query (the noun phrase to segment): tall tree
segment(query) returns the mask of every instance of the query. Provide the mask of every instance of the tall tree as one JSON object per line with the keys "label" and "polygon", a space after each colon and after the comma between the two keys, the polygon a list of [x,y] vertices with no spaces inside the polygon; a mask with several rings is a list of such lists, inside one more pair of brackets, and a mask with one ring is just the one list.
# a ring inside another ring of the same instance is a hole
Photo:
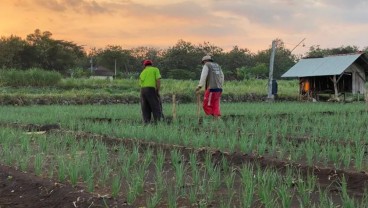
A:
{"label": "tall tree", "polygon": [[308,52],[306,54],[307,57],[310,58],[315,58],[327,56],[334,55],[346,54],[359,52],[359,48],[356,46],[342,46],[335,48],[331,48],[321,49],[319,45],[315,45],[310,47]]}
{"label": "tall tree", "polygon": [[146,47],[142,46],[140,47],[132,48],[131,51],[131,55],[137,59],[142,61],[145,59],[149,59],[155,62],[159,60],[161,55],[162,55],[162,50],[160,49],[155,48],[151,47]]}
{"label": "tall tree", "polygon": [[254,66],[253,56],[254,56],[249,50],[245,48],[244,49],[237,47],[239,46],[234,46],[232,50],[222,56],[221,55],[218,59],[219,64],[222,66],[224,73],[228,80],[229,79],[236,79],[238,78],[236,74],[237,69],[243,67],[250,67]]}
{"label": "tall tree", "polygon": [[142,47],[144,46],[140,47],[133,48],[130,50],[131,54],[135,59],[134,70],[135,73],[139,73],[142,68],[143,68],[142,63],[143,60],[148,59],[152,60],[154,65],[157,66],[161,67],[162,65],[161,63],[162,59],[162,55],[163,51],[160,49],[155,48],[151,47]]}
{"label": "tall tree", "polygon": [[129,74],[133,72],[137,71],[138,65],[140,65],[138,60],[131,54],[131,50],[124,49],[120,46],[112,45],[108,45],[108,46],[101,50],[96,51],[96,65],[103,66],[111,70],[115,70],[115,64],[116,62],[116,67],[117,73],[122,74]]}
{"label": "tall tree", "polygon": [[11,36],[7,38],[5,37],[1,37],[0,40],[0,68],[16,68],[21,69],[22,67],[22,55],[27,45],[27,42],[23,40],[19,37],[11,35]]}
{"label": "tall tree", "polygon": [[[179,40],[175,46],[171,47],[165,51],[163,53],[161,64],[161,71],[164,76],[168,75],[170,70],[185,70],[193,72],[193,80],[200,72],[200,61],[203,55],[206,55],[200,52],[196,46],[189,42],[183,40]],[[170,77],[173,78],[181,78],[179,77]]]}
{"label": "tall tree", "polygon": [[[285,48],[284,43],[281,39],[278,39],[277,42],[276,52],[274,62],[274,70],[273,77],[276,79],[280,78],[282,74],[283,74],[293,66],[296,62],[296,56],[292,54],[290,50]],[[257,64],[261,63],[265,63],[267,66],[267,68],[269,68],[271,52],[272,49],[270,45],[270,48],[266,50],[260,51],[255,55],[254,60]]]}
{"label": "tall tree", "polygon": [[38,67],[49,70],[55,70],[64,73],[70,68],[76,65],[81,62],[81,59],[85,58],[86,55],[82,46],[78,46],[78,45],[71,42],[60,40],[55,40],[51,38],[52,33],[48,31],[42,32],[37,28],[34,33],[27,35],[26,39],[30,46],[27,53],[33,53],[36,55],[34,57],[35,59],[32,65],[34,67]]}
{"label": "tall tree", "polygon": [[223,49],[210,43],[211,42],[204,42],[203,44],[199,44],[197,47],[199,53],[205,55],[210,55],[216,57],[220,57],[223,53]]}
{"label": "tall tree", "polygon": [[269,75],[269,70],[266,64],[264,63],[257,63],[255,66],[251,67],[245,67],[237,68],[236,73],[238,79],[267,79]]}

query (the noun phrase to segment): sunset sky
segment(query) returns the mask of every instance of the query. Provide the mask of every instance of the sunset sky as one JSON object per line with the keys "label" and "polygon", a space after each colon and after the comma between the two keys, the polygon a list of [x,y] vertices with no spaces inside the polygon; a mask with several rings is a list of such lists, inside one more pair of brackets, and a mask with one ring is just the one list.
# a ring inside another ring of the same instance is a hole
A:
{"label": "sunset sky", "polygon": [[299,42],[305,38],[304,45],[302,44],[293,51],[294,54],[302,54],[314,45],[318,45],[322,48],[327,48],[354,45],[362,49],[368,45],[368,3],[364,0],[1,0],[0,11],[0,35],[6,37],[14,35],[24,38],[38,29],[52,32],[53,38],[71,41],[79,45],[84,45],[87,50],[94,47],[102,48],[108,45],[119,45],[125,48],[144,46],[163,48],[173,46],[181,39],[197,45],[207,41],[228,51],[235,45],[255,52],[269,48],[273,39],[279,38],[283,40],[287,49],[293,49]]}

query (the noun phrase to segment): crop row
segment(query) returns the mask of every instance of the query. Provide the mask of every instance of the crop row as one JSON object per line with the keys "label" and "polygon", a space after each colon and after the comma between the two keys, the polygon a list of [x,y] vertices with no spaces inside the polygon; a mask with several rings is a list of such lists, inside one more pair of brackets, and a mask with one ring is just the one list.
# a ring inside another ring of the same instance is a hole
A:
{"label": "crop row", "polygon": [[[152,207],[176,207],[180,205],[203,207],[213,206],[218,207],[289,207],[293,206],[306,207],[333,207],[339,205],[345,207],[361,207],[368,202],[367,194],[360,198],[348,192],[346,179],[344,177],[336,184],[327,189],[319,185],[317,179],[313,174],[303,175],[294,167],[287,168],[283,173],[271,168],[263,168],[258,165],[244,164],[240,166],[232,166],[223,158],[217,161],[213,160],[210,154],[204,155],[203,161],[195,152],[185,156],[178,150],[165,151],[158,148],[142,148],[137,145],[127,146],[122,143],[117,145],[109,145],[91,138],[83,140],[77,139],[75,133],[67,134],[54,133],[42,134],[35,134],[8,128],[0,128],[0,160],[2,164],[13,166],[24,172],[30,172],[42,177],[48,177],[63,183],[69,183],[77,187],[82,187],[88,191],[119,198],[124,198],[130,205]],[[331,187],[336,187],[340,190],[334,193]]]}
{"label": "crop row", "polygon": [[[367,136],[366,126],[368,114],[363,110],[367,107],[363,104],[321,104],[275,103],[273,104],[223,104],[224,116],[236,114],[240,116],[215,122],[206,117],[203,123],[199,124],[198,119],[195,115],[195,105],[178,105],[177,119],[169,123],[163,122],[156,125],[143,126],[140,120],[139,105],[86,106],[8,107],[0,117],[5,122],[37,123],[41,124],[58,123],[65,129],[89,132],[121,138],[133,138],[165,144],[177,144],[194,148],[209,147],[228,152],[241,152],[247,154],[255,154],[261,156],[274,157],[291,162],[304,163],[321,167],[331,167],[337,169],[364,171],[368,170],[367,146],[363,145]],[[85,118],[110,118],[109,122],[96,122]],[[291,138],[307,137],[306,141]],[[165,109],[170,112],[170,106],[166,104]],[[334,113],[322,114],[327,111]]]}

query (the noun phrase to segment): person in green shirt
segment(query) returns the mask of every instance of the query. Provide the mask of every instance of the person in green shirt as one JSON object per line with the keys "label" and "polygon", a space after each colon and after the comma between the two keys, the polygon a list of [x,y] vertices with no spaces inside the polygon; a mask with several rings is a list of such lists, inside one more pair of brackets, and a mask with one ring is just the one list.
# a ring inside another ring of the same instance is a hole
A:
{"label": "person in green shirt", "polygon": [[160,80],[161,78],[160,71],[157,67],[153,67],[152,64],[153,64],[151,60],[144,60],[143,62],[144,68],[139,77],[139,82],[141,90],[140,94],[141,96],[140,103],[141,101],[141,106],[143,121],[147,124],[152,122],[152,116],[155,123],[163,117],[161,104],[160,97]]}

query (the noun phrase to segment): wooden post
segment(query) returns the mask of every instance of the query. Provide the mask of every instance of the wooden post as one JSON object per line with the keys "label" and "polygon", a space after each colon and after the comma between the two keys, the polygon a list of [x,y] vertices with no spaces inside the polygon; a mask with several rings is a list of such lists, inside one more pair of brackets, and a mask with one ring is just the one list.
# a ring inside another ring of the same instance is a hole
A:
{"label": "wooden post", "polygon": [[365,90],[364,97],[366,104],[366,112],[368,112],[368,94],[367,90]]}
{"label": "wooden post", "polygon": [[172,105],[172,110],[173,120],[176,120],[176,96],[174,93],[172,96],[172,103],[173,107]]}
{"label": "wooden post", "polygon": [[197,105],[197,116],[199,120],[200,117],[200,108],[201,104],[200,95],[199,94],[195,95],[197,96],[197,103],[196,101]]}
{"label": "wooden post", "polygon": [[203,121],[203,118],[202,118],[200,113],[201,109],[201,101],[200,94],[195,95],[197,96],[197,110],[198,124],[201,125],[202,125]]}
{"label": "wooden post", "polygon": [[333,81],[335,95],[335,99],[338,101],[339,101],[338,92],[337,86],[337,82],[336,75],[334,75],[333,78],[332,82]]}

